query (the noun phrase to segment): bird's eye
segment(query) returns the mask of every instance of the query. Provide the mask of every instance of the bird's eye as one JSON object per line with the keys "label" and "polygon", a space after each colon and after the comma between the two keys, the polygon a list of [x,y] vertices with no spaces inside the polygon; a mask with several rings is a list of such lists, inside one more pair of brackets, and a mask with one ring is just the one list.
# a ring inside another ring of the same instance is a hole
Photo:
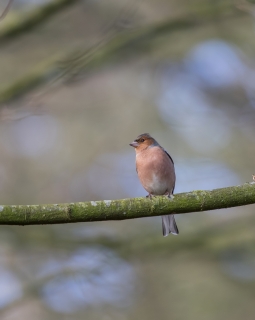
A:
{"label": "bird's eye", "polygon": [[144,139],[140,139],[140,142],[144,142],[145,140]]}

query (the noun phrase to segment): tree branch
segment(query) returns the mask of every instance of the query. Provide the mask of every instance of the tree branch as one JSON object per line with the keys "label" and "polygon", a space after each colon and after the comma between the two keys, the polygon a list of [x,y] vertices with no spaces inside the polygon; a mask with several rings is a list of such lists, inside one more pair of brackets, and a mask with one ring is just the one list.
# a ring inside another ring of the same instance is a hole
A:
{"label": "tree branch", "polygon": [[0,21],[4,19],[8,13],[12,4],[14,0],[8,0],[8,2],[4,10],[0,16]]}
{"label": "tree branch", "polygon": [[[22,15],[14,21],[12,21],[1,28],[0,33],[0,44],[9,39],[19,35],[24,32],[31,29],[35,26],[41,23],[56,13],[68,6],[75,4],[78,0],[53,0],[43,5],[38,8],[32,10],[24,16]],[[9,0],[9,2],[1,17],[4,18],[6,15],[13,1],[14,0]]]}
{"label": "tree branch", "polygon": [[[28,91],[45,83],[53,82],[70,79],[76,74],[80,72],[87,72],[95,69],[113,60],[133,52],[144,52],[143,47],[149,44],[152,40],[161,35],[171,33],[182,30],[186,30],[202,26],[218,19],[227,19],[224,15],[225,11],[230,11],[228,19],[236,17],[236,12],[230,9],[233,7],[224,4],[222,11],[215,18],[215,13],[208,9],[196,9],[194,13],[173,19],[169,18],[162,22],[140,28],[124,31],[111,37],[104,42],[100,46],[96,45],[97,51],[92,48],[78,48],[65,54],[61,53],[44,61],[18,79],[16,79],[10,83],[5,83],[0,89],[0,104],[5,103],[28,92]],[[69,0],[57,0],[60,1],[71,1]],[[1,41],[1,32],[0,34],[0,43]]]}
{"label": "tree branch", "polygon": [[[86,56],[93,48],[79,48],[65,54],[61,53],[42,62],[31,70],[18,79],[16,79],[10,83],[4,84],[0,89],[0,104],[5,103],[13,99],[44,83],[50,82],[54,82],[60,79],[71,77],[75,74],[84,70],[89,71],[97,68],[114,59],[119,54],[124,52],[130,46],[134,51],[134,46],[138,47],[151,36],[153,37],[164,32],[173,32],[177,30],[188,28],[199,25],[198,19],[196,20],[185,17],[174,20],[168,20],[155,26],[143,27],[137,30],[125,31],[113,37],[101,45],[100,50],[96,50],[93,55]],[[77,56],[80,57],[77,64]],[[1,41],[1,32],[0,34],[0,43]]]}
{"label": "tree branch", "polygon": [[184,193],[176,194],[172,201],[163,196],[157,196],[152,199],[142,198],[138,198],[115,200],[92,201],[86,202],[58,204],[36,205],[0,205],[0,225],[25,225],[48,224],[100,221],[133,219],[138,218],[165,215],[171,213],[180,214],[192,212],[205,211],[246,205],[255,203],[255,181],[238,186],[216,189],[209,191],[200,190]]}

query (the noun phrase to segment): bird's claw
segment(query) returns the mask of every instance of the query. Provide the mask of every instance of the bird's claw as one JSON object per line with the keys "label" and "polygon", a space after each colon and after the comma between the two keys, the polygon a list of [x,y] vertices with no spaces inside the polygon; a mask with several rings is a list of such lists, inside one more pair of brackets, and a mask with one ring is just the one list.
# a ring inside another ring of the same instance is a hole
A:
{"label": "bird's claw", "polygon": [[175,199],[174,198],[174,195],[172,194],[167,194],[166,196],[171,200]]}

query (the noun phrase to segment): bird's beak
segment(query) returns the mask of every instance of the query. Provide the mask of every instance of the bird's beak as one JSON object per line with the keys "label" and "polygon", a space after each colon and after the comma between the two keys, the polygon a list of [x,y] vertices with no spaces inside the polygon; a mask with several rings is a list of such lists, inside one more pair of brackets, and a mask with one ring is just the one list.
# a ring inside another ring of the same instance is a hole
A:
{"label": "bird's beak", "polygon": [[133,142],[129,144],[131,146],[135,148],[139,146],[138,142],[134,141]]}

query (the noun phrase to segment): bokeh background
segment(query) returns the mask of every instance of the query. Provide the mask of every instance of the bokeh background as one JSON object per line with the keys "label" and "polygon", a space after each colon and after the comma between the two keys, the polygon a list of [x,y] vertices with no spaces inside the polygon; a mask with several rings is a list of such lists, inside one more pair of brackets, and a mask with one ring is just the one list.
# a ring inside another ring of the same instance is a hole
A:
{"label": "bokeh background", "polygon": [[[134,151],[129,145],[137,135],[148,131],[171,154],[175,162],[177,178],[176,192],[223,187],[251,181],[255,162],[255,36],[254,21],[255,3],[242,1],[176,0],[109,0],[66,1],[65,7],[60,1],[28,0],[15,0],[7,16],[0,21],[0,204],[39,204],[125,198],[146,195],[136,176]],[[0,316],[2,320],[31,319],[95,319],[110,320],[143,319],[200,320],[255,319],[255,206],[250,206],[176,216],[181,235],[162,238],[160,217],[117,222],[80,223],[71,225],[35,226],[24,227],[0,226]],[[44,10],[50,3],[57,3],[56,9]],[[1,1],[0,9],[4,11],[7,1]]]}

